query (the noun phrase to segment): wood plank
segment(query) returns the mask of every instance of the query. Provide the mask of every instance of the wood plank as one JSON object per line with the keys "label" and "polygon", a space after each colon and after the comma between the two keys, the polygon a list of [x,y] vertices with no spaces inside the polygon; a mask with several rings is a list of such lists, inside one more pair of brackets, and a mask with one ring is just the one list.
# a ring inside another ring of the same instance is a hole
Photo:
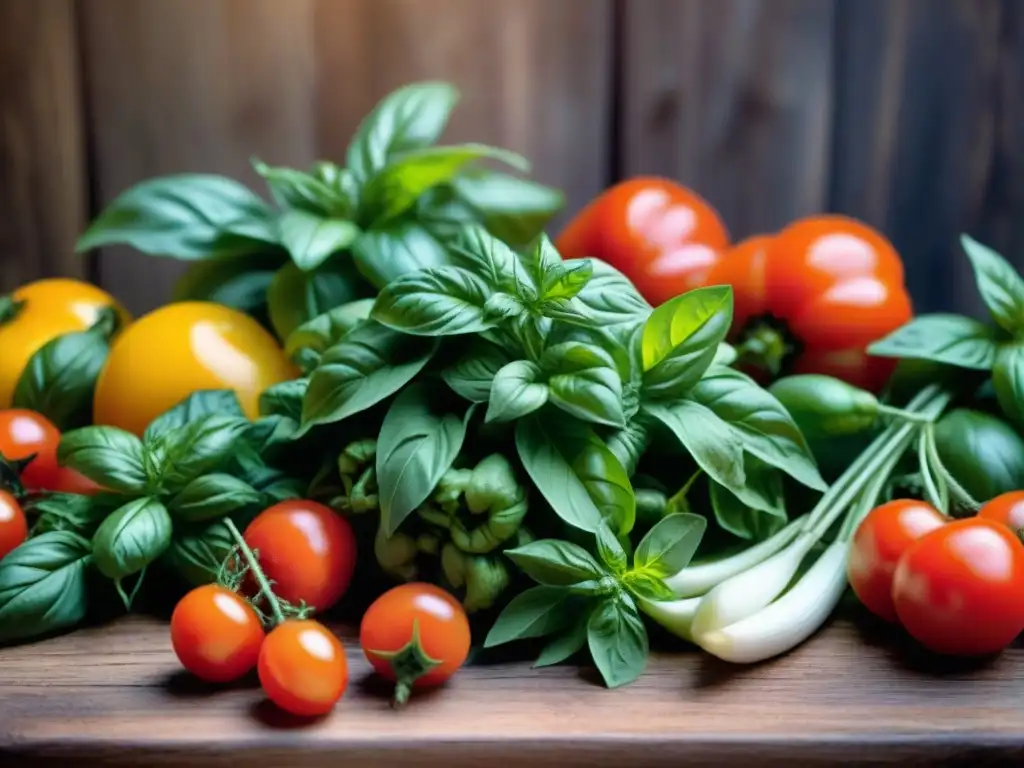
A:
{"label": "wood plank", "polygon": [[698,191],[720,210],[734,238],[777,228],[798,216],[823,210],[827,203],[829,146],[831,133],[832,50],[836,3],[828,0],[647,0],[625,4],[621,147],[623,175],[650,173],[668,176]]}
{"label": "wood plank", "polygon": [[72,247],[85,222],[87,186],[85,174],[74,7],[74,0],[0,0],[0,202],[0,294],[36,278],[51,276],[82,276],[87,272],[85,260],[75,254]]}
{"label": "wood plank", "polygon": [[940,759],[978,766],[987,759],[1024,759],[1024,726],[1017,715],[1020,687],[1024,682],[1024,648],[1011,649],[989,663],[939,667],[934,661],[904,654],[894,636],[840,620],[786,657],[754,667],[732,667],[694,653],[656,654],[641,679],[616,691],[597,687],[590,673],[568,666],[536,670],[518,662],[466,667],[443,689],[416,696],[404,712],[389,710],[385,688],[375,681],[351,633],[344,633],[351,675],[349,690],[331,716],[306,724],[287,719],[266,701],[252,680],[219,689],[203,686],[181,671],[170,648],[166,623],[132,616],[108,626],[0,651],[0,764],[33,765],[71,756],[93,765],[224,766],[251,759],[292,766],[353,764],[478,766],[497,759],[507,766],[556,766],[571,762],[595,766],[700,764],[707,765],[838,765],[855,757],[859,765],[920,764]]}

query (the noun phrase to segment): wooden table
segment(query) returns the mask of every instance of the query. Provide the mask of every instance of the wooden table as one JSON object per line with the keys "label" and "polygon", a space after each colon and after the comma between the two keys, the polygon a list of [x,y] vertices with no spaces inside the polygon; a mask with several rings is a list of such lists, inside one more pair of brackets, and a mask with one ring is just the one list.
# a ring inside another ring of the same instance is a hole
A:
{"label": "wooden table", "polygon": [[963,765],[1024,764],[1024,649],[1012,649],[991,662],[954,668],[912,655],[889,633],[876,636],[841,620],[787,657],[754,667],[732,667],[693,652],[654,655],[645,674],[632,685],[612,692],[596,686],[590,673],[568,666],[535,671],[523,663],[468,667],[445,689],[415,697],[406,711],[392,712],[354,642],[349,641],[351,682],[347,694],[330,717],[310,724],[291,721],[266,702],[252,680],[225,690],[204,687],[180,671],[169,645],[167,625],[152,619],[127,618],[104,627],[0,651],[0,765],[60,765],[78,757],[84,765],[237,766],[485,765],[494,768],[561,766],[736,765],[926,764]]}

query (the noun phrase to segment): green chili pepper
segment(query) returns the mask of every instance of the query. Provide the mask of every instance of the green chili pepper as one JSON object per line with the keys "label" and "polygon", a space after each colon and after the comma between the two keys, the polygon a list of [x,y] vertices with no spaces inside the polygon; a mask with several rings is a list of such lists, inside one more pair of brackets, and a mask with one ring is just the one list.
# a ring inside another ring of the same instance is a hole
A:
{"label": "green chili pepper", "polygon": [[769,386],[769,392],[777,398],[791,415],[806,437],[834,437],[857,434],[870,429],[885,409],[872,394],[833,377],[817,374],[791,375],[780,379]]}
{"label": "green chili pepper", "polygon": [[375,467],[376,440],[366,439],[349,444],[338,457],[337,462],[338,470],[345,493],[330,500],[330,506],[343,513],[359,514],[379,508]]}
{"label": "green chili pepper", "polygon": [[997,417],[975,410],[960,408],[948,412],[935,426],[935,445],[943,465],[971,496],[975,501],[983,503],[1003,493],[1024,487],[1024,441],[1012,427]]}
{"label": "green chili pepper", "polygon": [[442,550],[441,557],[442,568],[445,578],[453,588],[466,590],[462,606],[470,613],[491,607],[497,598],[509,584],[509,574],[503,562],[494,556],[471,555],[461,551],[453,543],[447,543]]}

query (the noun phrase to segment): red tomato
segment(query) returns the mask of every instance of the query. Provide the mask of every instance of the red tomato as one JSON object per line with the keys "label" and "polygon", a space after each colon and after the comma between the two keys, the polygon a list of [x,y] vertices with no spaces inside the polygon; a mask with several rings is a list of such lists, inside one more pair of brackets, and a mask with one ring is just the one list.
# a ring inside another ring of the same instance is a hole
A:
{"label": "red tomato", "polygon": [[707,274],[729,242],[728,233],[718,214],[711,205],[695,193],[667,179],[655,177],[637,177],[612,186],[591,202],[571,220],[554,242],[563,259],[595,257],[610,264],[628,277],[647,301],[656,306],[680,294],[706,284]]}
{"label": "red tomato", "polygon": [[328,713],[345,692],[348,680],[347,661],[343,647],[338,638],[318,622],[311,620],[289,620],[272,630],[267,636],[259,655],[258,672],[261,684],[269,699],[282,709],[297,716],[316,716]]}
{"label": "red tomato", "polygon": [[929,649],[938,653],[973,656],[992,654],[1007,646],[1024,628],[1024,546],[1005,526],[987,519],[969,518],[949,523],[922,537],[905,552],[898,563],[893,584],[893,599],[899,620],[911,635]]}
{"label": "red tomato", "polygon": [[245,530],[244,538],[250,548],[258,550],[259,562],[267,577],[274,582],[273,591],[279,598],[296,605],[302,602],[319,612],[331,607],[344,595],[352,579],[356,561],[356,544],[354,535],[348,522],[327,506],[309,500],[288,500],[271,506],[258,515]]}
{"label": "red tomato", "polygon": [[193,589],[178,602],[172,615],[170,626],[172,647],[184,668],[201,679],[211,682],[221,683],[235,680],[253,669],[256,665],[264,638],[264,632],[259,618],[251,606],[233,592],[220,585],[210,584]]}
{"label": "red tomato", "polygon": [[28,535],[28,528],[26,518],[21,506],[14,496],[0,489],[0,559],[24,542]]}
{"label": "red tomato", "polygon": [[374,601],[364,614],[360,628],[360,643],[366,657],[377,672],[388,680],[397,682],[395,701],[399,706],[405,702],[411,689],[434,686],[447,681],[464,663],[469,653],[471,637],[469,623],[463,607],[450,593],[434,585],[423,583],[408,583],[390,589]]}
{"label": "red tomato", "polygon": [[937,509],[923,501],[900,498],[881,505],[872,510],[859,525],[853,537],[848,563],[848,576],[851,586],[863,604],[876,615],[888,621],[896,621],[897,617],[892,597],[893,576],[901,555],[920,537],[944,525],[946,520]]}
{"label": "red tomato", "polygon": [[23,469],[20,480],[27,490],[34,491],[46,490],[85,494],[94,494],[101,490],[100,486],[71,468],[59,466],[57,462],[57,450],[61,435],[56,426],[44,416],[34,411],[16,408],[0,410],[0,455],[9,460],[16,461],[35,455],[34,459]]}
{"label": "red tomato", "polygon": [[1024,491],[1011,491],[994,497],[982,506],[978,513],[978,517],[991,520],[1004,525],[1019,535],[1024,529]]}

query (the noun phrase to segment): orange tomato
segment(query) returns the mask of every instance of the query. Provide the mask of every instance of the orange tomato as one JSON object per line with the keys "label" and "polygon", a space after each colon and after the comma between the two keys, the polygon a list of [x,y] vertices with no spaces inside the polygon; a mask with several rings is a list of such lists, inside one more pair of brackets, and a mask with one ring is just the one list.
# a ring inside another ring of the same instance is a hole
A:
{"label": "orange tomato", "polygon": [[1024,529],[1024,491],[1017,490],[1005,493],[993,498],[984,504],[978,512],[978,517],[991,520],[1004,525],[1019,536]]}
{"label": "orange tomato", "polygon": [[303,717],[319,716],[328,713],[345,692],[348,680],[347,661],[343,646],[336,636],[319,623],[311,620],[289,620],[279,625],[268,634],[260,651],[258,662],[258,673],[262,688],[270,700],[286,712]]}
{"label": "orange tomato", "polygon": [[241,677],[256,666],[264,636],[264,630],[253,608],[233,592],[220,585],[210,584],[194,588],[178,602],[171,617],[170,631],[173,650],[185,669],[204,681],[221,683],[231,681]]}
{"label": "orange tomato", "polygon": [[154,418],[177,404],[193,392],[206,389],[234,389],[245,413],[251,418],[258,417],[258,396],[267,387],[296,376],[297,372],[273,336],[247,315],[222,305],[208,302],[179,302],[164,306],[142,317],[118,336],[113,344],[106,364],[98,379],[94,399],[94,420],[96,424],[112,425],[140,435]]}
{"label": "orange tomato", "polygon": [[74,279],[52,278],[32,282],[17,289],[9,297],[16,305],[8,310],[9,316],[0,318],[0,408],[10,407],[16,385],[30,358],[49,341],[64,334],[86,330],[96,322],[102,309],[111,308],[117,312],[122,328],[131,321],[130,315],[112,296],[96,286]]}
{"label": "orange tomato", "polygon": [[636,177],[612,186],[592,201],[572,219],[555,240],[556,248],[564,259],[595,257],[610,264],[628,277],[647,301],[656,307],[684,292],[705,285],[708,272],[729,243],[729,237],[721,218],[710,204],[694,192],[667,179],[656,177]]}
{"label": "orange tomato", "polygon": [[13,495],[0,489],[0,560],[25,541],[28,535],[28,528],[26,518],[23,509]]}

